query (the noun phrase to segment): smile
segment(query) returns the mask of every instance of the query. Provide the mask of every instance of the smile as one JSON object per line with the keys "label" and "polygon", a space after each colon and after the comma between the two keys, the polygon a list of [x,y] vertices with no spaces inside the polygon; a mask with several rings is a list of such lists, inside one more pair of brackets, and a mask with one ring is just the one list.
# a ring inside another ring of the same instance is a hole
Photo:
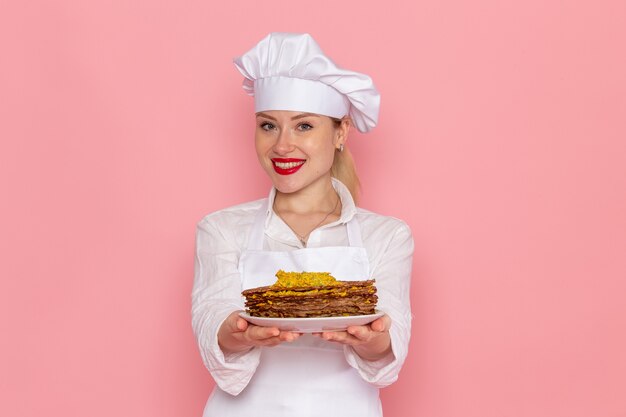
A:
{"label": "smile", "polygon": [[298,171],[303,165],[307,161],[302,159],[286,158],[272,158],[273,167],[276,173],[283,175],[290,175]]}

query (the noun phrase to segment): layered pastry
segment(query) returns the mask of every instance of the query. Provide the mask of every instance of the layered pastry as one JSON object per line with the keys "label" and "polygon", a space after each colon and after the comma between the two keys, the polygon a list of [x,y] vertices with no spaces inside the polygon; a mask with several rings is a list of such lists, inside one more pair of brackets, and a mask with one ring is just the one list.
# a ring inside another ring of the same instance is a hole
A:
{"label": "layered pastry", "polygon": [[375,280],[353,281],[338,281],[327,272],[287,272],[280,270],[276,273],[277,281],[273,285],[244,290],[242,294],[246,300],[245,304],[247,313],[252,316],[276,318],[295,318],[349,316],[374,314],[378,298],[376,293]]}

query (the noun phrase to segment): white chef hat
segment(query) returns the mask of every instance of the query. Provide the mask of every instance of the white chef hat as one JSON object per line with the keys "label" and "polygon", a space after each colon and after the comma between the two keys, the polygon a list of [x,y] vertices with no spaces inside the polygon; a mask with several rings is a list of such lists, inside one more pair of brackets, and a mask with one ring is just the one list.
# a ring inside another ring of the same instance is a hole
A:
{"label": "white chef hat", "polygon": [[234,60],[236,67],[244,75],[243,89],[255,98],[255,112],[270,110],[284,110],[308,112],[339,118],[349,115],[359,131],[366,132],[376,126],[379,112],[380,96],[370,77],[364,74],[340,68],[322,52],[321,48],[309,34],[284,33],[276,32],[268,35],[249,51]]}

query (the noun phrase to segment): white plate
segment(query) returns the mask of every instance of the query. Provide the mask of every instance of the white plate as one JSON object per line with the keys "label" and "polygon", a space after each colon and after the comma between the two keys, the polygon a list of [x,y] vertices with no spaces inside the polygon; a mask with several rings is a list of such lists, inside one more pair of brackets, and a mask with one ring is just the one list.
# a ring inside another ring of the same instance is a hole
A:
{"label": "white plate", "polygon": [[244,312],[238,314],[247,321],[258,326],[272,327],[276,327],[281,330],[298,332],[303,333],[309,333],[327,331],[338,331],[345,330],[348,326],[357,325],[365,325],[384,315],[384,313],[377,310],[375,314],[367,315],[336,317],[304,318],[275,318],[257,317],[251,316]]}

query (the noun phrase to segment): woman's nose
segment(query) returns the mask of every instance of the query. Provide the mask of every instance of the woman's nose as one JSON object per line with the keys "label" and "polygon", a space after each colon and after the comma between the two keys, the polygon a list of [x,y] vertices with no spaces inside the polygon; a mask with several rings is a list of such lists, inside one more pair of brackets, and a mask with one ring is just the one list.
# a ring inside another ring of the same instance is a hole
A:
{"label": "woman's nose", "polygon": [[274,151],[279,154],[286,154],[293,151],[294,147],[290,133],[287,129],[281,129],[274,145]]}

